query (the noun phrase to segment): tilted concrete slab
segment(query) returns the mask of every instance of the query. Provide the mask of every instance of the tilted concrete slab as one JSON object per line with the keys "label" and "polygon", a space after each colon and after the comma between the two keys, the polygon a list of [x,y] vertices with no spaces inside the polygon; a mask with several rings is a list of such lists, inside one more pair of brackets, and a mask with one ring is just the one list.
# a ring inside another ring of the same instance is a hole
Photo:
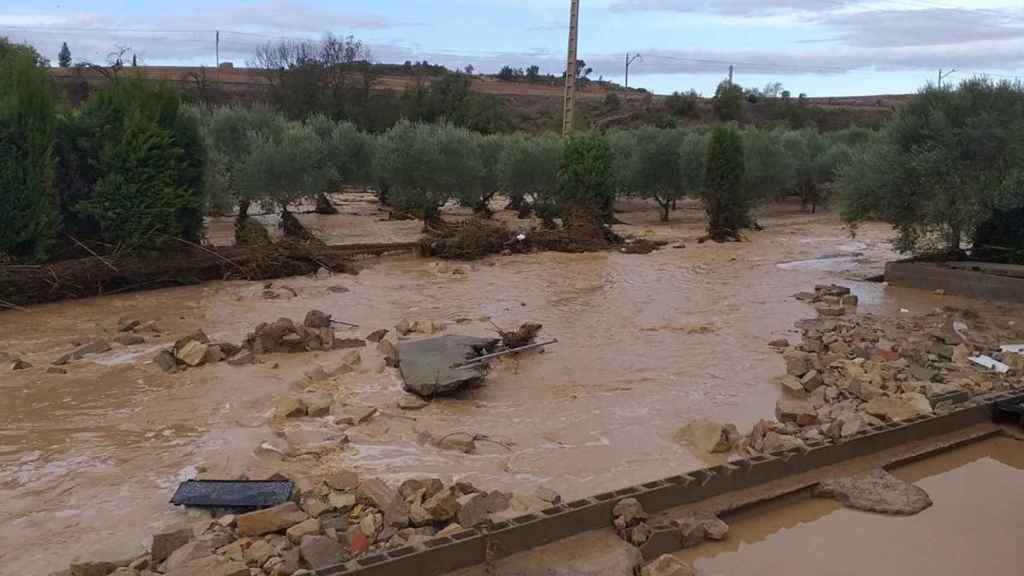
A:
{"label": "tilted concrete slab", "polygon": [[453,364],[466,361],[481,355],[484,349],[492,349],[498,344],[499,339],[452,335],[447,335],[439,337],[400,343],[396,346],[399,366],[406,390],[425,397],[452,393],[460,389],[477,385],[484,376],[486,368],[481,364],[459,368],[452,368]]}

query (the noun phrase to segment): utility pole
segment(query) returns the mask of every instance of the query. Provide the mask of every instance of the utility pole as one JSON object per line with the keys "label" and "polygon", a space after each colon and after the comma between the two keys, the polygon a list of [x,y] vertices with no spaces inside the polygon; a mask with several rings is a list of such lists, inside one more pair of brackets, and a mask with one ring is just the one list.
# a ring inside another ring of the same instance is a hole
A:
{"label": "utility pole", "polygon": [[575,105],[578,28],[579,0],[570,0],[571,4],[570,11],[570,21],[565,82],[565,88],[563,118],[563,136],[567,135],[572,131],[573,127]]}
{"label": "utility pole", "polygon": [[938,88],[941,89],[943,84],[943,80],[948,77],[957,72],[956,68],[944,73],[942,69],[939,69],[938,78]]}
{"label": "utility pole", "polygon": [[216,46],[216,63],[218,70],[219,68],[219,63],[220,65],[219,56],[219,47],[220,41],[219,30],[217,30],[216,33],[216,38],[215,42]]}
{"label": "utility pole", "polygon": [[629,52],[627,52],[625,58],[625,80],[624,84],[625,88],[629,88],[629,68],[632,63],[642,56],[638,53],[631,56]]}
{"label": "utility pole", "polygon": [[733,82],[733,78],[734,70],[733,64],[729,66],[728,82],[729,86],[732,86]]}

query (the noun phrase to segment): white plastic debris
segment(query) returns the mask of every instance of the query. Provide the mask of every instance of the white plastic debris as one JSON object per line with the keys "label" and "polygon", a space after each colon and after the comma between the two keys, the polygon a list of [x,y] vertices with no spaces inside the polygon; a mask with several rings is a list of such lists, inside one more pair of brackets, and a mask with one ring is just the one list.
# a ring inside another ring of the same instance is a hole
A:
{"label": "white plastic debris", "polygon": [[952,325],[954,332],[962,339],[966,340],[967,338],[966,334],[968,327],[964,322],[955,321]]}
{"label": "white plastic debris", "polygon": [[1010,367],[1007,365],[986,355],[981,355],[983,356],[970,357],[969,360],[974,363],[981,366],[994,371],[999,374],[1003,374],[1009,371]]}
{"label": "white plastic debris", "polygon": [[905,308],[901,308],[900,311],[902,313],[910,313],[910,310]]}
{"label": "white plastic debris", "polygon": [[521,233],[516,236],[516,239],[521,242],[526,240],[526,235],[522,233]]}
{"label": "white plastic debris", "polygon": [[1024,344],[1012,344],[1001,346],[1000,351],[1007,353],[1014,353],[1024,355]]}

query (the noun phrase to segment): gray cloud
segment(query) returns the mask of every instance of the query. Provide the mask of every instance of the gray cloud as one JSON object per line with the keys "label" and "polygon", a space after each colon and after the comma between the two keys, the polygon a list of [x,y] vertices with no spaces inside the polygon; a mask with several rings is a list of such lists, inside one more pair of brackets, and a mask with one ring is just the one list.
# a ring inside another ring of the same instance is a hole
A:
{"label": "gray cloud", "polygon": [[800,12],[817,13],[834,11],[838,9],[861,4],[864,0],[689,0],[614,0],[610,5],[610,10],[620,12],[645,11],[668,11],[686,13],[702,13],[726,15],[764,15],[791,12]]}
{"label": "gray cloud", "polygon": [[1020,20],[1022,14],[989,10],[951,9],[927,9],[923,10],[878,10],[854,13],[836,14],[823,18],[819,22],[840,32],[838,40],[849,46],[888,46],[892,47],[911,46],[934,46],[998,40],[1024,38],[1024,21]]}

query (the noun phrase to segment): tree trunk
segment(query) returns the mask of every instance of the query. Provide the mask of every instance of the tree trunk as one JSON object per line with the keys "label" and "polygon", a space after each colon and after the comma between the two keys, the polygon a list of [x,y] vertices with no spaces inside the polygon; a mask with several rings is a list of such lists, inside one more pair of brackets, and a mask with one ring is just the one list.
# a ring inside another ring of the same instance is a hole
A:
{"label": "tree trunk", "polygon": [[673,204],[674,200],[669,200],[667,199],[663,200],[655,195],[655,199],[658,204],[660,208],[660,222],[669,222],[669,212]]}
{"label": "tree trunk", "polygon": [[314,212],[323,215],[331,215],[336,214],[339,212],[324,192],[317,195],[316,204]]}

